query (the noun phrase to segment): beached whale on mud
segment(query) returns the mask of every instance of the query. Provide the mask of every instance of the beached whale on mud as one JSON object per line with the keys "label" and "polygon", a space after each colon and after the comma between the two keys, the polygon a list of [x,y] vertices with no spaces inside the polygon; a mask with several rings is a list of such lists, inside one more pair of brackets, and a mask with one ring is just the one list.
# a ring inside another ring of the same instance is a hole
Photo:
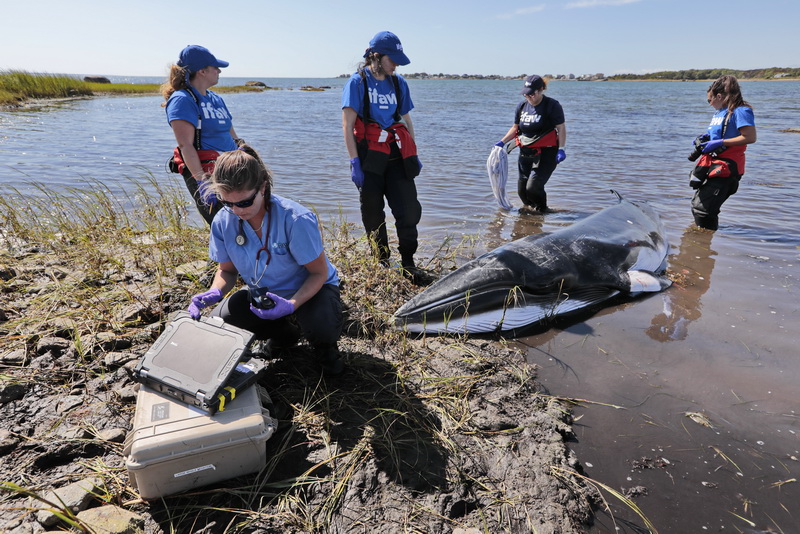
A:
{"label": "beached whale on mud", "polygon": [[663,275],[668,248],[665,230],[656,212],[648,204],[629,202],[615,192],[619,200],[616,204],[558,231],[533,235],[503,245],[469,262],[430,286],[398,309],[394,316],[396,326],[417,333],[480,333],[513,330],[600,303],[619,294],[632,294],[662,291],[672,283]]}

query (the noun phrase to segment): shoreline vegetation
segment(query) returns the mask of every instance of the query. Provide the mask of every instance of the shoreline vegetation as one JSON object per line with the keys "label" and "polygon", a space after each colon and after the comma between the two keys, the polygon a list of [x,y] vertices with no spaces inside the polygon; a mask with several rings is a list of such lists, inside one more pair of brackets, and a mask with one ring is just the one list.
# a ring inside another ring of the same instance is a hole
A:
{"label": "shoreline vegetation", "polygon": [[[335,219],[324,223],[325,248],[343,277],[342,295],[346,311],[345,330],[340,345],[348,369],[336,379],[321,378],[305,342],[276,352],[260,347],[268,366],[259,383],[271,397],[271,414],[279,419],[277,432],[267,443],[268,465],[260,472],[152,502],[142,501],[126,476],[123,443],[135,412],[136,392],[130,371],[155,341],[174,311],[186,309],[191,295],[205,288],[211,272],[207,263],[207,228],[189,225],[183,190],[149,176],[150,186],[117,199],[97,180],[56,194],[44,184],[33,184],[37,195],[0,186],[0,413],[0,532],[34,532],[71,526],[79,532],[131,532],[111,529],[101,517],[126,518],[127,524],[149,533],[190,532],[356,532],[371,524],[389,532],[586,532],[595,508],[612,498],[640,514],[634,501],[587,477],[566,442],[573,437],[571,407],[582,401],[546,396],[536,381],[536,370],[510,340],[462,336],[417,338],[391,326],[395,306],[419,291],[396,270],[380,267],[353,223]],[[424,267],[436,273],[453,269],[458,258],[471,253],[471,239],[434,244]],[[66,494],[76,486],[95,488],[74,502]],[[643,513],[639,516],[650,532],[656,532]]]}
{"label": "shoreline vegetation", "polygon": [[[116,95],[154,95],[160,92],[160,84],[120,84],[86,81],[73,76],[0,70],[0,107],[16,107],[33,100]],[[606,76],[602,73],[577,75],[571,74],[544,74],[545,78],[555,81],[713,81],[722,75],[731,74],[742,80],[755,81],[800,79],[800,68],[771,67],[762,69],[744,70],[722,69],[694,69],[674,71],[662,71],[644,74],[621,74]],[[527,75],[510,76],[471,74],[431,74],[423,72],[403,74],[406,79],[511,80],[523,80]],[[214,91],[218,93],[259,92],[272,89],[261,82],[254,81],[242,86],[215,86]],[[331,88],[327,86],[314,87],[305,85],[299,90],[310,91],[321,91]],[[351,74],[341,74],[336,78],[349,78]]]}
{"label": "shoreline vegetation", "polygon": [[[742,80],[753,80],[800,79],[800,68],[789,68],[773,67],[769,68],[748,70],[720,69],[693,69],[674,71],[664,71],[642,74],[619,74],[607,76],[602,73],[584,74],[579,75],[571,74],[543,74],[544,78],[557,81],[697,81],[713,81],[723,75],[733,75]],[[527,74],[511,76],[472,74],[431,74],[424,72],[420,73],[403,73],[403,77],[407,79],[463,79],[486,80],[521,80],[527,78]],[[349,78],[352,74],[340,74],[337,78]]]}
{"label": "shoreline vegetation", "polygon": [[[88,82],[72,76],[64,75],[37,74],[20,71],[0,71],[0,106],[12,107],[21,105],[32,100],[117,95],[154,95],[160,93],[160,84],[118,84],[98,82]],[[256,85],[234,86],[215,86],[214,91],[218,93],[258,92],[272,89],[259,81]]]}

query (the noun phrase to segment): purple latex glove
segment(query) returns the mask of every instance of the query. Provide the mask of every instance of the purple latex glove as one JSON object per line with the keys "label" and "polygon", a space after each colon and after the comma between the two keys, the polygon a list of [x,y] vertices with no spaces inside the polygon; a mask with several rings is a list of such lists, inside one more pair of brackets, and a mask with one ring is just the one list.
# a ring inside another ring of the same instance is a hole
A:
{"label": "purple latex glove", "polygon": [[559,148],[557,152],[556,159],[557,164],[559,164],[565,160],[566,158],[565,150],[563,148]]}
{"label": "purple latex glove", "polygon": [[196,320],[200,318],[201,310],[206,307],[216,303],[222,300],[222,294],[220,289],[216,288],[213,288],[205,292],[193,296],[190,304],[188,308],[188,311],[191,317]]}
{"label": "purple latex glove", "polygon": [[501,140],[502,141],[499,141],[494,145],[500,147],[504,147],[505,145],[505,143]]}
{"label": "purple latex glove", "polygon": [[354,183],[359,190],[363,187],[364,181],[364,174],[361,167],[360,159],[358,157],[350,159],[351,173],[351,178]]}
{"label": "purple latex glove", "polygon": [[261,309],[250,305],[251,312],[261,319],[274,320],[294,313],[294,305],[289,301],[273,293],[267,292],[265,296],[270,298],[275,304],[275,306],[269,309]]}
{"label": "purple latex glove", "polygon": [[703,145],[702,153],[706,154],[717,150],[723,146],[723,139],[713,140],[708,142]]}
{"label": "purple latex glove", "polygon": [[209,184],[206,178],[202,180],[197,180],[198,190],[201,199],[209,206],[213,208],[217,202],[217,198],[214,192],[210,190]]}

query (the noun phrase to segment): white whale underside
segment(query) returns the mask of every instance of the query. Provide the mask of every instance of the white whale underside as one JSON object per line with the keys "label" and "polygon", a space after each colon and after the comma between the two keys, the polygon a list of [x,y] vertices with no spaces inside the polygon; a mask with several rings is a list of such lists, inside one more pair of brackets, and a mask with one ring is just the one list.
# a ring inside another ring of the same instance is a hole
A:
{"label": "white whale underside", "polygon": [[603,302],[620,293],[618,290],[610,290],[603,288],[597,288],[593,290],[582,290],[580,296],[562,294],[557,300],[552,297],[534,297],[527,295],[520,297],[516,303],[505,308],[487,310],[482,312],[457,314],[434,322],[406,323],[405,327],[408,331],[416,333],[468,333],[491,332],[503,330],[511,330],[561,315],[567,314]]}
{"label": "white whale underside", "polygon": [[[406,321],[404,327],[407,331],[415,333],[446,333],[455,334],[505,331],[512,330],[599,304],[619,294],[619,290],[600,286],[583,288],[559,295],[535,296],[528,294],[519,294],[514,303],[506,307],[472,313],[459,311],[448,317],[441,318],[433,322],[414,322]],[[631,294],[660,291],[664,286],[664,278],[645,271],[633,271],[627,271],[631,281]],[[429,308],[435,307],[440,303],[432,303]]]}

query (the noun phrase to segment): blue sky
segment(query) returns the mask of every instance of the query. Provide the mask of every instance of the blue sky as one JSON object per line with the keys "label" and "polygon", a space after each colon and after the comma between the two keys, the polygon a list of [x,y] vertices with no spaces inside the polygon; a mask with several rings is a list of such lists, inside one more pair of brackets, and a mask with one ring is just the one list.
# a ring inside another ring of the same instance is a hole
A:
{"label": "blue sky", "polygon": [[377,31],[390,30],[399,36],[412,63],[398,72],[513,75],[536,72],[541,74],[642,73],[664,70],[720,67],[746,69],[776,66],[800,68],[800,40],[797,36],[800,7],[798,0],[722,0],[714,2],[690,0],[557,0],[522,2],[403,0],[396,2],[359,2],[347,0],[221,1],[192,0],[187,2],[105,0],[101,2],[39,0],[35,3],[11,2],[2,8],[4,22],[0,38],[0,70],[17,69],[35,72],[119,75],[162,76],[186,44],[202,44],[231,65],[222,76],[259,77],[330,77],[352,71],[371,38]]}

